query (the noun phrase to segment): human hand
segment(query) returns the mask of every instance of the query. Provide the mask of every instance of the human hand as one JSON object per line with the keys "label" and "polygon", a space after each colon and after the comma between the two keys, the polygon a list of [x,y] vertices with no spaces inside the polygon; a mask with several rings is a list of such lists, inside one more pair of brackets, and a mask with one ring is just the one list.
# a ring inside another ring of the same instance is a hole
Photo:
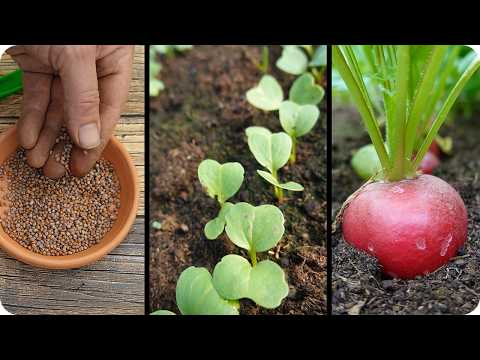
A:
{"label": "human hand", "polygon": [[22,45],[9,48],[7,52],[18,64],[24,73],[23,78],[24,93],[23,97],[22,112],[17,124],[17,132],[20,145],[27,150],[27,161],[33,167],[42,168],[46,176],[57,179],[66,173],[66,168],[55,160],[55,154],[63,154],[65,142],[55,143],[62,127],[65,126],[74,145],[70,156],[70,173],[76,176],[83,176],[94,166],[108,142],[120,117],[123,106],[127,100],[133,60],[133,46],[127,45]]}

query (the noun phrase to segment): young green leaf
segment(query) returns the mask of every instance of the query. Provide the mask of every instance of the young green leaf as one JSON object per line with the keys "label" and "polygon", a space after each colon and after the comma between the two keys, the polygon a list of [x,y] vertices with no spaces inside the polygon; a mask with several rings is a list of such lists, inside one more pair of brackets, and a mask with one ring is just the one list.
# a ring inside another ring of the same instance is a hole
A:
{"label": "young green leaf", "polygon": [[279,187],[286,190],[295,191],[302,191],[304,190],[303,186],[295,182],[291,181],[283,184],[278,182],[278,180],[273,177],[273,175],[265,171],[259,170],[257,170],[257,173],[268,182],[275,186]]}
{"label": "young green leaf", "polygon": [[221,164],[214,160],[206,159],[200,163],[198,170],[198,176],[202,185],[207,191],[209,195],[213,198],[217,197],[218,202],[223,205],[225,201],[232,197],[239,189],[244,179],[244,170],[241,164],[236,162]]}
{"label": "young green leaf", "polygon": [[249,90],[246,95],[248,102],[252,105],[256,107],[265,111],[271,111],[276,110],[279,108],[284,96],[283,91],[281,87],[275,78],[269,75],[264,75],[257,86]]}
{"label": "young green leaf", "polygon": [[249,251],[260,252],[266,251],[274,247],[280,240],[284,232],[284,218],[282,213],[277,207],[270,205],[253,206],[244,202],[240,202],[231,207],[226,216],[226,225],[225,230],[230,240],[236,245]]}
{"label": "young green leaf", "polygon": [[300,105],[308,105],[306,104],[317,105],[323,99],[325,92],[323,88],[319,85],[315,83],[314,77],[310,73],[305,73],[295,80],[289,92],[289,100],[290,100]]}
{"label": "young green leaf", "polygon": [[167,310],[158,310],[156,311],[151,313],[150,315],[176,315],[175,313]]}
{"label": "young green leaf", "polygon": [[255,158],[259,163],[271,172],[278,170],[286,164],[290,155],[292,144],[292,140],[286,133],[282,132],[272,134],[268,129],[259,127],[248,127],[246,131],[249,147]]}
{"label": "young green leaf", "polygon": [[320,114],[318,107],[310,104],[304,105],[299,105],[291,101],[284,101],[281,105],[279,111],[280,122],[284,130],[292,137],[299,137],[308,133],[316,123]]}
{"label": "young green leaf", "polygon": [[382,167],[375,148],[371,143],[360,148],[353,156],[351,162],[352,167],[354,170],[362,179],[367,180],[374,176],[378,179],[382,178],[383,174],[381,173]]}
{"label": "young green leaf", "polygon": [[286,45],[283,49],[281,57],[277,60],[276,65],[277,67],[287,73],[295,75],[299,75],[305,72],[307,68],[308,64],[308,59],[305,53],[298,46],[294,45]]}
{"label": "young green leaf", "polygon": [[245,258],[237,255],[227,255],[216,265],[213,274],[213,283],[220,296],[226,299],[235,300],[246,298],[250,299],[260,306],[271,309],[278,307],[283,299],[288,295],[289,288],[285,278],[285,274],[279,265],[269,260],[262,261],[253,267]]}
{"label": "young green leaf", "polygon": [[312,59],[309,64],[310,67],[322,67],[327,65],[327,46],[325,45],[321,45],[316,48],[316,49],[312,58]]}
{"label": "young green leaf", "polygon": [[178,308],[183,315],[238,315],[239,304],[222,298],[215,289],[212,283],[212,277],[207,269],[191,266],[182,272],[178,280],[176,288],[176,300]]}
{"label": "young green leaf", "polygon": [[225,216],[229,210],[233,205],[232,203],[226,202],[222,207],[218,215],[215,219],[209,221],[206,225],[204,229],[204,233],[207,239],[211,240],[215,239],[224,231],[225,225]]}

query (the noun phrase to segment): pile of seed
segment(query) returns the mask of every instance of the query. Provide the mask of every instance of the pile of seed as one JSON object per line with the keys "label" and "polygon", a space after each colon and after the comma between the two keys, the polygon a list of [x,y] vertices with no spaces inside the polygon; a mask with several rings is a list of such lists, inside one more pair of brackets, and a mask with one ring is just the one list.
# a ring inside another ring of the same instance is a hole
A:
{"label": "pile of seed", "polygon": [[64,144],[62,153],[53,153],[53,150],[50,151],[50,155],[53,155],[55,161],[61,164],[65,167],[67,174],[71,173],[70,172],[69,164],[71,155],[71,151],[73,146],[71,139],[67,132],[66,128],[62,127],[59,135],[56,139],[55,143],[57,144],[61,142],[65,143]]}
{"label": "pile of seed", "polygon": [[[59,179],[50,179],[44,176],[41,169],[32,168],[27,164],[25,150],[19,149],[0,167],[0,178],[4,188],[2,204],[8,204],[6,211],[0,215],[0,223],[6,233],[25,248],[37,253],[50,256],[69,255],[85,250],[98,243],[112,227],[118,215],[118,210],[120,206],[120,184],[112,166],[108,161],[101,159],[86,176],[78,178],[68,174]],[[68,158],[65,154],[63,160]]]}

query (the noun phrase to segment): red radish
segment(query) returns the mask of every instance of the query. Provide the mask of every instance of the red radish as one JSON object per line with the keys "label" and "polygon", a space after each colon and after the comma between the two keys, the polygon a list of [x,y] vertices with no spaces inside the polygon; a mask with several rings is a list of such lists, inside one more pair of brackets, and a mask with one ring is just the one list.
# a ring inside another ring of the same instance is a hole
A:
{"label": "red radish", "polygon": [[392,182],[377,182],[369,184],[352,200],[345,210],[343,217],[343,232],[345,240],[354,246],[376,257],[383,268],[384,272],[393,277],[408,279],[414,278],[418,275],[425,275],[434,271],[449,261],[464,243],[467,236],[467,213],[463,201],[457,192],[447,183],[439,178],[429,175],[421,175],[415,179]]}
{"label": "red radish", "polygon": [[441,152],[440,148],[435,140],[434,140],[431,145],[429,149],[429,152],[431,152],[438,157],[440,157],[441,153]]}
{"label": "red radish", "polygon": [[425,174],[431,174],[435,168],[436,169],[440,164],[440,161],[438,157],[433,152],[429,150],[425,155],[421,162],[419,166],[419,170],[420,170]]}

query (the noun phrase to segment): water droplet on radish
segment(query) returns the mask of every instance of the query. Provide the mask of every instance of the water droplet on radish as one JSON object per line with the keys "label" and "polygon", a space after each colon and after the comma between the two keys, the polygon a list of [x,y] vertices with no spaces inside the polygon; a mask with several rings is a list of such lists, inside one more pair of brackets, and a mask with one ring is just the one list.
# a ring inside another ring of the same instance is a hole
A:
{"label": "water droplet on radish", "polygon": [[369,243],[368,245],[368,249],[370,253],[374,253],[374,247],[372,243]]}
{"label": "water droplet on radish", "polygon": [[452,234],[449,234],[445,240],[445,241],[442,242],[441,247],[440,255],[443,256],[445,256],[450,245],[453,239],[453,238]]}
{"label": "water droplet on radish", "polygon": [[420,238],[416,240],[416,247],[420,250],[425,250],[426,248],[426,240],[424,238]]}
{"label": "water droplet on radish", "polygon": [[402,187],[395,185],[397,186],[395,186],[391,188],[391,192],[398,194],[400,194],[404,192],[404,189]]}

